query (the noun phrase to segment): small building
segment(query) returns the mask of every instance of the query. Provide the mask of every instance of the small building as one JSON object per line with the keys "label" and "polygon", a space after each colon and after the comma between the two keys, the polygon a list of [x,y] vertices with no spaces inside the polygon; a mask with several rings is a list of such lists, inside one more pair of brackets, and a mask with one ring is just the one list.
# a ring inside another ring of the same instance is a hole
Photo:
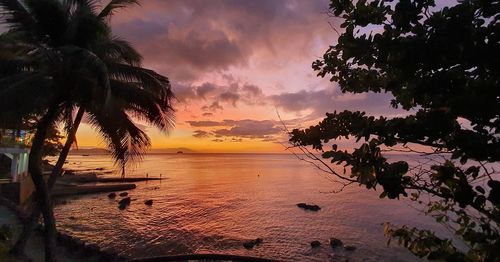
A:
{"label": "small building", "polygon": [[28,173],[28,164],[30,147],[30,134],[24,130],[6,129],[0,129],[0,195],[18,204],[24,204],[34,191],[33,183]]}

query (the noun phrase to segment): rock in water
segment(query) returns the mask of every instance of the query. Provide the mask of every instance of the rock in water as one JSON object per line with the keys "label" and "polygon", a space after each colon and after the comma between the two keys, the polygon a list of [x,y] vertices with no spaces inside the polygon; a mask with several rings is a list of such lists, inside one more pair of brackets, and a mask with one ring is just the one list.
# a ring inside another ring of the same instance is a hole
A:
{"label": "rock in water", "polygon": [[86,244],[84,247],[85,254],[89,256],[99,255],[100,251],[100,247],[94,244]]}
{"label": "rock in water", "polygon": [[313,211],[318,211],[322,209],[317,205],[311,205],[304,203],[300,203],[296,205],[298,206],[298,207],[303,209]]}
{"label": "rock in water", "polygon": [[306,209],[307,205],[306,203],[299,203],[296,205],[300,208]]}
{"label": "rock in water", "polygon": [[108,194],[108,198],[113,199],[116,197],[116,193],[112,192],[113,193]]}
{"label": "rock in water", "polygon": [[343,243],[340,239],[334,238],[330,238],[330,239],[329,243],[332,248],[333,248],[343,245]]}
{"label": "rock in water", "polygon": [[124,209],[129,205],[130,205],[131,201],[130,197],[127,197],[122,199],[118,202],[119,204],[119,209],[123,210]]}
{"label": "rock in water", "polygon": [[345,248],[344,249],[347,251],[353,251],[357,248],[355,246],[347,245],[343,247]]}
{"label": "rock in water", "polygon": [[247,249],[252,249],[255,245],[256,244],[252,241],[249,241],[244,243],[243,242],[243,246]]}
{"label": "rock in water", "polygon": [[146,200],[144,203],[145,205],[152,206],[153,204],[153,200]]}
{"label": "rock in water", "polygon": [[124,204],[129,205],[131,202],[131,198],[129,197],[127,197],[122,199],[117,203],[122,204]]}
{"label": "rock in water", "polygon": [[123,192],[119,194],[120,197],[124,197],[128,196],[128,192]]}
{"label": "rock in water", "polygon": [[310,244],[312,248],[316,248],[321,246],[321,243],[318,241],[312,241]]}
{"label": "rock in water", "polygon": [[251,249],[256,245],[262,244],[263,240],[262,238],[256,238],[258,239],[248,241],[244,243],[243,242],[243,246],[247,249]]}

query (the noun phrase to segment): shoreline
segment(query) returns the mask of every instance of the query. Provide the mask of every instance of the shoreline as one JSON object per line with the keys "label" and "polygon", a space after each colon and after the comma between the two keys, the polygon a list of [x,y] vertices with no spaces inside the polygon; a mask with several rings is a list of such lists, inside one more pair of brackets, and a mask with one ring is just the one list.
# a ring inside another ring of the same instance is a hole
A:
{"label": "shoreline", "polygon": [[[85,242],[78,238],[57,230],[57,256],[63,261],[70,261],[81,262],[85,261],[96,262],[116,262],[127,261],[127,259],[119,255],[118,252],[103,250],[95,244]],[[52,191],[53,201],[54,205],[60,204],[59,198],[75,195],[82,195],[134,189],[137,185],[126,183],[107,185],[84,185],[88,182],[81,181],[68,181],[68,178],[86,177],[89,183],[93,182],[88,175],[80,174],[71,170],[66,170],[67,175],[59,178]],[[2,218],[8,218],[1,222],[8,227],[12,237],[2,244],[9,248],[18,238],[20,233],[23,229],[23,224],[29,214],[27,212],[27,206],[19,206],[7,199],[0,198],[0,214]],[[43,233],[43,228],[42,224],[38,224],[29,239],[25,251],[24,256],[16,256],[0,253],[0,258],[15,261],[32,261],[34,262],[43,261],[44,254]],[[99,177],[107,173],[101,168],[96,168],[90,177],[99,180]]]}
{"label": "shoreline", "polygon": [[[59,201],[61,199],[69,196],[95,194],[128,190],[136,189],[136,185],[132,183],[123,183],[129,181],[138,182],[152,180],[159,180],[159,178],[150,178],[136,177],[123,179],[119,178],[105,178],[99,177],[106,174],[103,168],[95,168],[95,172],[79,174],[77,171],[69,170],[64,171],[67,174],[59,178],[52,191],[54,205],[58,205],[69,200]],[[70,261],[81,262],[85,261],[96,262],[119,262],[129,260],[113,251],[102,250],[98,245],[86,242],[78,238],[57,230],[57,256],[63,261]],[[2,197],[0,200],[0,216],[3,218],[0,222],[7,227],[12,237],[5,241],[0,243],[9,249],[12,244],[14,244],[23,228],[23,224],[28,215],[26,206],[19,206],[9,200]],[[5,253],[0,253],[0,259],[6,259],[6,261],[32,261],[34,262],[43,261],[44,244],[43,243],[43,228],[42,224],[38,224],[29,239],[25,251],[24,256],[16,256]],[[118,182],[118,184],[93,185],[84,185],[88,183],[99,183]]]}
{"label": "shoreline", "polygon": [[[57,230],[57,256],[60,261],[83,262],[121,262],[125,261],[138,262],[163,261],[185,261],[189,260],[198,261],[257,261],[268,262],[277,260],[248,256],[235,255],[229,254],[209,253],[173,255],[169,255],[153,257],[135,257],[127,258],[112,250],[103,250],[96,244],[84,241],[61,230]],[[64,184],[69,181],[59,180],[62,182],[67,194],[59,193],[53,193],[54,206],[68,203],[67,196],[76,195],[99,194],[99,193],[123,191],[124,185],[129,190],[137,188],[135,184],[129,184],[125,183],[110,185],[84,185],[87,183],[93,183],[106,172],[93,172],[89,177],[89,174],[79,174],[73,171],[73,175],[68,175],[74,184]],[[4,258],[0,252],[0,261],[3,257],[6,261],[23,261],[42,262],[44,257],[43,232],[43,228],[42,224],[38,224],[31,235],[25,250],[24,256],[17,256],[7,255]],[[11,217],[7,224],[17,235],[22,231],[22,222],[26,216],[26,210],[15,205],[8,205],[0,200],[0,215],[3,217]],[[152,180],[161,180],[158,178],[148,178],[134,177],[128,179],[140,182],[144,182]],[[15,243],[18,236],[11,239],[11,244]],[[81,176],[81,181],[76,177]],[[112,181],[118,180],[113,178]]]}
{"label": "shoreline", "polygon": [[[113,251],[103,250],[95,244],[87,243],[58,230],[57,237],[56,257],[61,261],[84,262],[84,261],[95,262],[120,262],[129,260]],[[26,246],[25,251],[23,256],[18,256],[5,253],[0,253],[0,260],[5,261],[30,261],[34,262],[43,261],[44,256],[43,231],[43,226],[38,224],[29,239]],[[2,226],[7,226],[13,236],[1,244],[5,247],[10,249],[11,245],[14,244],[23,228],[22,215],[15,210],[2,204],[0,207],[0,211]]]}

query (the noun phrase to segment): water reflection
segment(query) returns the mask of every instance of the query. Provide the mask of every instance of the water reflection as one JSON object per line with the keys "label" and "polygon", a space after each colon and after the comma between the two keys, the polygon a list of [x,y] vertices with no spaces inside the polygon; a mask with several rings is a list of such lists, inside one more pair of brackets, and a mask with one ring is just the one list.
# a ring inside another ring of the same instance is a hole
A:
{"label": "water reflection", "polygon": [[[136,199],[127,209],[120,211],[114,201],[107,198],[106,194],[81,197],[55,209],[60,228],[87,241],[96,243],[105,249],[112,249],[128,257],[138,257],[190,253],[224,253],[265,257],[290,261],[316,260],[321,261],[345,257],[352,261],[379,261],[383,259],[395,261],[411,261],[416,259],[404,249],[392,246],[386,247],[381,224],[388,221],[398,224],[407,224],[438,229],[430,219],[419,214],[402,201],[378,200],[378,192],[371,192],[356,186],[349,188],[338,194],[327,194],[338,187],[308,164],[297,160],[291,155],[183,154],[179,155],[148,155],[142,164],[135,169],[135,174],[154,176],[161,174],[169,179],[139,183],[137,189],[130,191],[131,198]],[[112,167],[107,156],[93,156],[89,157],[73,156],[68,160],[74,168]],[[328,238],[336,236],[346,243],[357,247],[356,251],[334,250],[327,245]],[[296,207],[299,202],[315,203],[323,208],[318,212],[309,212]],[[249,251],[242,246],[245,240],[263,238],[264,242]],[[309,243],[315,240],[322,241],[323,247],[312,250]],[[154,204],[150,207],[143,204],[145,199],[154,199]]]}

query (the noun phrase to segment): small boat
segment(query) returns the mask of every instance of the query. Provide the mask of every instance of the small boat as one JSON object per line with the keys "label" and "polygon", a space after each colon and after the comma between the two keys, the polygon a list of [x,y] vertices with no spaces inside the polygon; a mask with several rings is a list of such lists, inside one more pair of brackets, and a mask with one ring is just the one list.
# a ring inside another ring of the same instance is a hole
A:
{"label": "small boat", "polygon": [[177,151],[177,154],[183,154],[183,151]]}

